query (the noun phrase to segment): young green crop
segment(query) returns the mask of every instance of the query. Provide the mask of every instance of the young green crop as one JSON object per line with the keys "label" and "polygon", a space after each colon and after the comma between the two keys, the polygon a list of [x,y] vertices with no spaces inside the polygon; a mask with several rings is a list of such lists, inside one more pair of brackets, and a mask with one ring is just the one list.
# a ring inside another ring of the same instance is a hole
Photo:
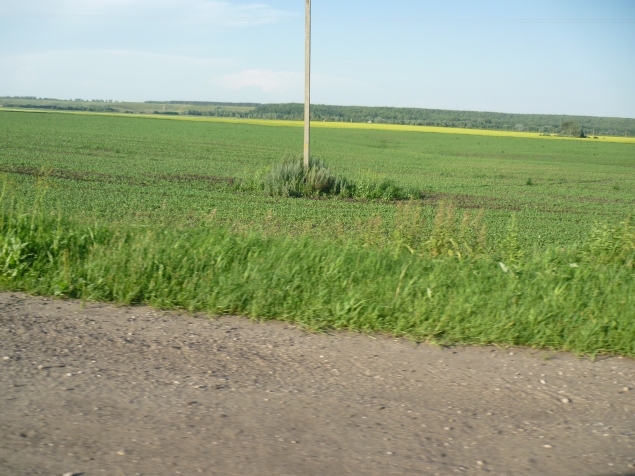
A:
{"label": "young green crop", "polygon": [[[142,225],[152,223],[196,225],[209,222],[241,230],[250,229],[293,235],[308,234],[318,238],[335,239],[359,235],[359,230],[380,218],[382,233],[388,236],[395,227],[396,205],[374,201],[316,200],[267,197],[261,194],[236,191],[232,184],[278,162],[284,154],[302,150],[302,134],[294,127],[269,127],[239,123],[203,122],[86,115],[21,113],[0,111],[0,168],[28,197],[39,174],[48,174],[50,185],[47,201],[74,216]],[[416,201],[425,220],[432,221],[438,200],[452,201],[459,210],[484,210],[483,220],[492,239],[503,236],[511,214],[516,214],[520,241],[527,246],[566,245],[580,241],[596,222],[619,223],[635,211],[635,145],[625,144],[406,132],[379,130],[315,128],[312,138],[314,155],[327,162],[335,173],[354,181],[379,182],[389,179],[399,186],[423,191],[424,199]]]}
{"label": "young green crop", "polygon": [[[622,143],[635,144],[635,138],[624,136],[597,136],[583,138],[564,135],[491,129],[481,129],[458,127],[432,126],[338,121],[334,122],[312,121],[312,128],[380,130],[385,131],[472,135],[494,137],[545,139],[550,140],[580,140],[588,142],[595,140],[607,143]],[[117,103],[118,108],[132,109],[127,112],[135,112],[145,114],[157,114],[157,116],[136,116],[141,119],[150,118],[184,121],[211,122],[258,125],[273,127],[303,127],[303,122],[295,120],[282,120],[232,117],[232,111],[248,114],[254,108],[250,107],[230,106],[217,107],[229,113],[220,117],[205,117],[186,115],[180,115],[187,109],[187,105],[169,105],[153,103]],[[22,108],[16,103],[16,107],[6,106],[4,111],[49,113],[83,115],[96,115],[116,117],[132,117],[118,112],[68,111],[58,110],[54,111]],[[44,103],[53,103],[61,101],[51,101],[37,101]],[[74,105],[75,101],[62,101]],[[155,111],[158,108],[167,112]],[[29,100],[17,101],[28,103]],[[76,104],[91,104],[80,102]]]}

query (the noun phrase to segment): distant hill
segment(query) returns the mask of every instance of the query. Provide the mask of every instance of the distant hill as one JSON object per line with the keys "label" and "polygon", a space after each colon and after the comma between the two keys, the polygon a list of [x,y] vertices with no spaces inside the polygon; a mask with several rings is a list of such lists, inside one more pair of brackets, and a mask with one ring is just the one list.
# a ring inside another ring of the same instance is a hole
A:
{"label": "distant hill", "polygon": [[[311,115],[312,120],[334,122],[361,122],[466,128],[475,129],[530,131],[552,134],[561,132],[562,124],[576,125],[587,135],[624,136],[635,137],[635,119],[585,116],[534,114],[518,114],[414,108],[347,106],[312,105]],[[187,115],[285,120],[303,120],[303,105],[299,103],[275,104],[216,102],[200,101],[148,101],[140,103],[97,100],[61,100],[28,96],[26,97],[0,97],[0,106],[7,107],[104,112],[117,112],[147,114]]]}

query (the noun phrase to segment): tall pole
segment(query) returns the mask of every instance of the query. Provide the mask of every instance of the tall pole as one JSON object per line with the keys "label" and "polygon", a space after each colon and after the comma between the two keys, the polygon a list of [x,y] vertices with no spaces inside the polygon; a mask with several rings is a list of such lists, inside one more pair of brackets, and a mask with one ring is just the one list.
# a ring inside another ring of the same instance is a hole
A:
{"label": "tall pole", "polygon": [[311,58],[311,0],[305,0],[306,7],[305,32],[305,81],[304,126],[304,166],[307,170],[309,166],[310,150],[310,80]]}

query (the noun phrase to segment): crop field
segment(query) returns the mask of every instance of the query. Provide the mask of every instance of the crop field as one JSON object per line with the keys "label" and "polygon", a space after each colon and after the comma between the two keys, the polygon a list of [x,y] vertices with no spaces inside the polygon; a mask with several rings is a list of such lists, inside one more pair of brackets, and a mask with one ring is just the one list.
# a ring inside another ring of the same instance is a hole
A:
{"label": "crop field", "polygon": [[[496,137],[536,138],[541,139],[609,142],[635,144],[635,138],[618,136],[597,136],[582,138],[570,137],[534,132],[449,127],[355,122],[338,122],[312,121],[312,128],[324,128],[378,130],[400,132],[413,132],[486,136]],[[303,121],[247,118],[220,117],[178,116],[154,117],[159,119],[212,122],[234,123],[278,127],[303,127]],[[187,109],[187,105],[171,105],[147,103],[116,103],[130,108],[130,112],[149,114],[154,110],[178,112],[182,113]],[[253,108],[237,106],[196,106],[203,111],[219,109],[229,112],[238,112],[247,113]],[[54,111],[58,113],[86,115],[121,116],[120,112],[63,111]],[[30,109],[4,106],[6,111],[21,112],[34,112]],[[70,104],[75,103],[67,100]],[[38,101],[44,103],[47,101]]]}
{"label": "crop field", "polygon": [[[301,150],[302,134],[294,127],[269,127],[241,123],[162,120],[73,114],[0,112],[3,135],[0,147],[0,170],[26,190],[32,189],[41,173],[49,174],[47,200],[73,215],[142,223],[196,224],[213,220],[218,224],[255,229],[270,227],[280,233],[309,233],[329,236],[356,233],[358,227],[378,215],[389,228],[397,210],[394,204],[323,200],[288,200],[231,191],[228,184],[280,160],[283,154]],[[416,187],[423,192],[423,211],[430,219],[439,200],[453,201],[459,209],[484,209],[487,226],[493,236],[503,232],[512,213],[517,217],[521,239],[532,245],[565,244],[581,240],[595,223],[619,223],[635,210],[635,145],[571,140],[545,140],[505,137],[402,132],[388,130],[315,128],[313,135],[313,153],[339,172],[353,178],[389,178],[404,186]]]}
{"label": "crop field", "polygon": [[400,186],[421,190],[421,198],[408,202],[272,197],[236,186],[303,147],[299,128],[231,121],[160,120],[121,116],[0,111],[0,172],[4,173],[1,226],[0,287],[44,294],[202,310],[215,314],[238,313],[257,318],[281,318],[317,329],[344,328],[409,336],[417,340],[528,345],[595,354],[603,352],[635,355],[635,276],[635,232],[627,220],[635,209],[635,144],[599,141],[400,131],[388,128],[314,128],[311,153],[351,180],[391,180]]}

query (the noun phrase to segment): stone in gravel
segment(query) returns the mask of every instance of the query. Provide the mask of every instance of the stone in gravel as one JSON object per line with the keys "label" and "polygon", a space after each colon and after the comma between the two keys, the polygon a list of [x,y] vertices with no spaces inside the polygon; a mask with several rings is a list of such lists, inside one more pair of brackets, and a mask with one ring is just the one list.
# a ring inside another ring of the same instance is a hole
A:
{"label": "stone in gravel", "polygon": [[126,455],[126,454],[125,450],[120,450],[115,454],[122,456]]}
{"label": "stone in gravel", "polygon": [[8,360],[11,358],[9,356],[5,356],[4,355],[3,360]]}
{"label": "stone in gravel", "polygon": [[623,387],[622,391],[625,392],[631,391],[630,390],[630,388],[628,387]]}
{"label": "stone in gravel", "polygon": [[540,381],[541,384],[545,385],[547,383],[546,380],[542,379]]}
{"label": "stone in gravel", "polygon": [[543,445],[543,447],[548,449],[553,448],[552,445]]}
{"label": "stone in gravel", "polygon": [[572,401],[568,398],[563,398],[562,397],[561,402],[566,404],[571,402]]}
{"label": "stone in gravel", "polygon": [[484,462],[480,460],[479,460],[475,463],[478,463],[476,464],[480,466],[484,465]]}

